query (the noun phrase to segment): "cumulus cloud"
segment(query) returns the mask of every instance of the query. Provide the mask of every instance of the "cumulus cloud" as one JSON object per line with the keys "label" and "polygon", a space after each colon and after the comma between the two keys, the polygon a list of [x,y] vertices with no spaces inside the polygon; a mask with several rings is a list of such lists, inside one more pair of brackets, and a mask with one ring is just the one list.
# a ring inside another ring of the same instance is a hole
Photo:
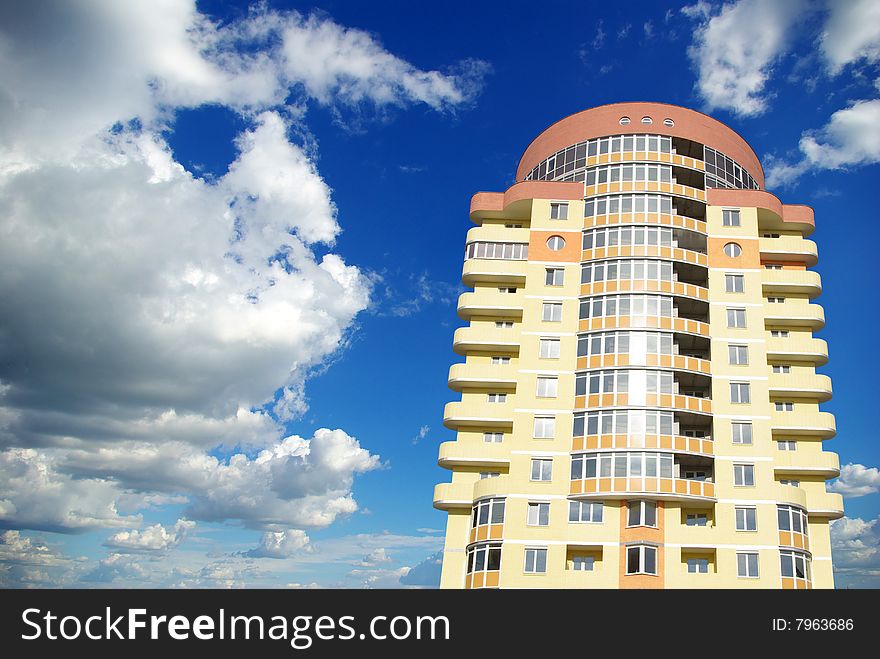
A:
{"label": "cumulus cloud", "polygon": [[400,577],[399,581],[401,585],[408,586],[431,587],[435,588],[439,587],[441,574],[443,552],[439,551],[431,555],[423,561],[414,566],[404,575]]}
{"label": "cumulus cloud", "polygon": [[178,546],[196,525],[193,521],[180,519],[171,527],[166,528],[160,524],[156,524],[141,530],[134,529],[117,532],[109,537],[104,544],[116,550],[134,552],[166,552]]}
{"label": "cumulus cloud", "polygon": [[837,75],[845,65],[862,60],[872,64],[880,60],[880,4],[874,0],[839,0],[828,3],[829,14],[820,39],[820,47],[830,73]]}
{"label": "cumulus cloud", "polygon": [[831,522],[831,536],[834,566],[837,586],[856,587],[877,587],[880,583],[880,517],[866,521],[860,518],[851,518],[845,517]]}
{"label": "cumulus cloud", "polygon": [[249,551],[244,555],[255,558],[271,558],[280,559],[289,558],[303,551],[311,550],[310,539],[304,531],[297,529],[288,529],[288,530],[263,533],[258,547]]}
{"label": "cumulus cloud", "polygon": [[380,547],[373,550],[369,553],[357,564],[364,567],[370,567],[392,562],[391,558],[384,547]]}
{"label": "cumulus cloud", "polygon": [[724,109],[743,116],[755,116],[763,113],[767,108],[766,84],[774,66],[787,50],[793,29],[809,4],[808,0],[737,0],[723,5],[717,15],[709,4],[702,2],[685,7],[682,11],[689,17],[697,21],[693,43],[687,52],[699,76],[695,87],[709,110]]}
{"label": "cumulus cloud", "polygon": [[846,498],[855,498],[880,492],[880,470],[875,467],[869,468],[861,464],[850,463],[843,466],[839,477],[827,487],[830,491],[839,493]]}

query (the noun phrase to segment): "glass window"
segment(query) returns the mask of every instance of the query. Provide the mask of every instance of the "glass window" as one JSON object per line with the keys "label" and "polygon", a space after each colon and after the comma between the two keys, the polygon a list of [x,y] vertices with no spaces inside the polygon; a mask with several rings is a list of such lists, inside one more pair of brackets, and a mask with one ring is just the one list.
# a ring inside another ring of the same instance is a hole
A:
{"label": "glass window", "polygon": [[771,338],[789,338],[789,330],[770,330]]}
{"label": "glass window", "polygon": [[562,249],[565,245],[565,240],[560,236],[551,236],[547,241],[547,246],[550,250],[554,251],[558,251]]}
{"label": "glass window", "polygon": [[665,118],[663,122],[665,126],[672,127],[675,125],[673,120],[669,118]]}
{"label": "glass window", "polygon": [[732,436],[732,442],[735,444],[752,444],[752,422],[731,422]]}
{"label": "glass window", "polygon": [[560,268],[547,268],[545,271],[545,285],[550,286],[562,286],[564,279],[564,269]]}
{"label": "glass window", "polygon": [[545,526],[549,525],[549,503],[535,503],[532,502],[528,503],[527,516],[527,524],[535,526]]}
{"label": "glass window", "polygon": [[725,274],[725,291],[731,293],[740,293],[744,292],[744,275],[738,274]]}
{"label": "glass window", "polygon": [[688,513],[686,516],[686,526],[699,526],[704,527],[708,525],[708,518],[707,514],[703,513]]}
{"label": "glass window", "polygon": [[730,382],[730,397],[731,403],[736,403],[745,404],[750,402],[750,383],[734,382]]}
{"label": "glass window", "polygon": [[793,440],[779,440],[777,443],[778,450],[785,451],[796,451],[797,447],[797,442]]}
{"label": "glass window", "polygon": [[727,308],[727,324],[729,328],[746,328],[746,316],[745,309]]}
{"label": "glass window", "polygon": [[637,545],[627,547],[627,574],[645,574],[656,575],[656,547],[644,545]]}
{"label": "glass window", "polygon": [[789,412],[793,411],[793,402],[774,402],[775,411]]}
{"label": "glass window", "polygon": [[490,359],[492,365],[509,365],[512,359],[508,356],[492,356]]}
{"label": "glass window", "polygon": [[737,531],[756,531],[757,527],[756,508],[752,507],[735,507],[735,527]]}
{"label": "glass window", "polygon": [[504,521],[505,507],[505,499],[484,499],[473,506],[472,521],[472,527],[489,524],[502,524]]}
{"label": "glass window", "polygon": [[557,397],[558,391],[558,377],[553,377],[540,376],[537,378],[536,397],[553,398]]}
{"label": "glass window", "polygon": [[738,227],[741,225],[740,220],[740,210],[722,210],[722,222],[723,226]]}
{"label": "glass window", "polygon": [[561,352],[561,343],[560,339],[542,338],[539,343],[539,357],[545,359],[559,359]]}
{"label": "glass window", "polygon": [[772,372],[780,374],[789,374],[791,371],[791,365],[772,365]]}
{"label": "glass window", "polygon": [[739,486],[754,486],[755,482],[754,477],[754,464],[734,464],[734,485]]}
{"label": "glass window", "polygon": [[[643,526],[656,527],[656,503],[652,501],[630,501],[628,511],[628,526]],[[624,472],[622,476],[626,476],[625,465],[626,456],[623,456],[624,462]]]}
{"label": "glass window", "polygon": [[572,569],[576,571],[593,571],[594,567],[594,557],[590,556],[576,556],[572,558]]}
{"label": "glass window", "polygon": [[531,481],[550,481],[552,478],[552,459],[538,458],[531,459]]}
{"label": "glass window", "polygon": [[552,303],[544,302],[542,309],[542,320],[548,322],[561,322],[562,318],[562,303]]}
{"label": "glass window", "polygon": [[688,573],[708,573],[708,566],[709,562],[707,558],[687,558],[687,569]]}
{"label": "glass window", "polygon": [[729,363],[732,365],[748,365],[748,345],[735,345],[731,344],[728,346],[729,350]]}
{"label": "glass window", "polygon": [[[603,502],[587,502],[569,501],[569,522],[576,523],[601,523],[603,520]],[[595,473],[595,461],[593,469]]]}
{"label": "glass window", "polygon": [[495,327],[501,329],[512,329],[514,324],[513,321],[495,321]]}
{"label": "glass window", "polygon": [[550,439],[555,437],[555,417],[549,416],[536,416],[534,423],[534,438],[541,439]]}
{"label": "glass window", "polygon": [[724,246],[723,250],[726,256],[733,258],[739,257],[742,253],[742,249],[740,245],[736,243],[728,243]]}
{"label": "glass window", "polygon": [[754,552],[737,552],[737,573],[739,577],[747,577],[756,578],[759,576],[758,563],[758,554]]}
{"label": "glass window", "polygon": [[629,117],[623,116],[625,117],[621,117],[619,121],[620,125],[626,125],[630,124],[631,121]]}
{"label": "glass window", "polygon": [[562,220],[568,219],[568,203],[560,203],[554,202],[550,204],[550,219]]}
{"label": "glass window", "polygon": [[504,433],[500,432],[484,432],[484,442],[489,443],[499,443],[503,442]]}
{"label": "glass window", "polygon": [[500,569],[501,555],[501,545],[476,545],[468,551],[467,573],[470,574],[476,572],[495,571]]}
{"label": "glass window", "polygon": [[525,553],[525,562],[524,571],[527,573],[546,573],[547,553],[547,548],[526,548]]}
{"label": "glass window", "polygon": [[505,403],[507,398],[507,393],[487,393],[487,402],[492,403]]}
{"label": "glass window", "polygon": [[641,123],[644,124],[651,124],[653,123],[652,118],[648,116],[644,116],[643,118],[642,116]]}

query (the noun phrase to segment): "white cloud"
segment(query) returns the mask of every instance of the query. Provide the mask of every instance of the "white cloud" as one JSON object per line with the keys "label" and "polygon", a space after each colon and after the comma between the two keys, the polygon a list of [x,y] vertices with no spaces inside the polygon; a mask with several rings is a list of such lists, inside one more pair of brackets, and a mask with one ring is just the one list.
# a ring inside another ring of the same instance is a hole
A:
{"label": "white cloud", "polygon": [[426,425],[422,425],[419,430],[415,437],[411,440],[413,445],[418,444],[421,440],[425,438],[430,430],[430,427]]}
{"label": "white cloud", "polygon": [[404,575],[399,578],[400,584],[406,586],[431,587],[435,588],[439,587],[442,568],[442,560],[443,552],[439,551],[431,555],[423,561],[414,566]]}
{"label": "white cloud", "polygon": [[870,63],[874,63],[880,60],[880,4],[875,0],[833,0],[828,3],[829,14],[820,39],[820,46],[830,73],[836,75],[846,65],[863,59]]}
{"label": "white cloud", "polygon": [[687,52],[698,73],[697,90],[710,110],[723,109],[745,116],[759,115],[767,109],[768,92],[764,89],[774,66],[787,49],[794,26],[803,15],[809,0],[738,0],[723,5],[719,13],[714,14],[711,6],[702,2],[681,9],[690,18],[698,22],[693,43]]}
{"label": "white cloud", "polygon": [[831,522],[830,526],[834,568],[837,587],[878,587],[880,583],[880,517],[867,521],[860,518],[849,518],[845,517]]}
{"label": "white cloud", "polygon": [[258,547],[249,551],[244,555],[255,558],[269,558],[280,559],[289,558],[301,552],[311,550],[310,539],[304,531],[297,529],[288,529],[283,531],[265,532],[261,537]]}
{"label": "white cloud", "polygon": [[392,562],[392,558],[387,554],[385,547],[380,547],[373,550],[363,557],[363,558],[358,564],[359,566],[366,567],[376,566],[380,564]]}
{"label": "white cloud", "polygon": [[880,492],[880,470],[875,467],[869,468],[861,464],[845,464],[841,469],[840,477],[834,481],[828,486],[828,490],[839,493],[847,498],[855,498]]}
{"label": "white cloud", "polygon": [[186,538],[188,534],[196,525],[193,521],[180,519],[170,528],[164,527],[160,524],[156,524],[141,530],[134,529],[117,532],[109,537],[104,544],[117,550],[135,552],[165,552],[176,547]]}

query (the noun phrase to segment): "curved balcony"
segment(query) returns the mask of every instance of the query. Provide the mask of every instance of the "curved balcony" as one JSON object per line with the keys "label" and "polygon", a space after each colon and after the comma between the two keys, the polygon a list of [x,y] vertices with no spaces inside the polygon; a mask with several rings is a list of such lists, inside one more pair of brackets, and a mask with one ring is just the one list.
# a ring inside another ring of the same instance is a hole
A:
{"label": "curved balcony", "polygon": [[528,262],[524,260],[488,259],[473,258],[465,260],[462,272],[462,281],[465,285],[473,287],[477,283],[517,284],[524,285],[526,278]]}
{"label": "curved balcony", "polygon": [[830,439],[836,435],[836,424],[834,416],[829,413],[816,410],[801,410],[792,412],[783,412],[771,411],[771,430],[774,437],[784,439],[788,437],[805,437],[817,439]]}
{"label": "curved balcony", "polygon": [[704,501],[711,504],[715,499],[715,483],[711,482],[677,478],[642,477],[610,478],[598,477],[572,480],[570,486],[570,498],[595,498],[624,499],[636,496],[647,496],[653,499]]}
{"label": "curved balcony", "polygon": [[455,401],[446,404],[444,411],[444,426],[455,431],[462,428],[509,429],[513,424],[513,404],[509,402],[502,403],[470,402]]}
{"label": "curved balcony", "polygon": [[793,548],[809,552],[810,550],[809,539],[806,534],[793,531],[785,531],[779,530],[779,547]]}
{"label": "curved balcony", "polygon": [[517,382],[517,372],[512,365],[474,364],[454,364],[449,368],[448,383],[449,388],[455,391],[461,391],[466,388],[497,388],[503,391],[514,390]]}
{"label": "curved balcony", "polygon": [[841,494],[831,492],[817,493],[811,492],[807,498],[809,505],[807,509],[809,517],[818,517],[832,519],[838,519],[844,516],[844,508],[843,499]]}
{"label": "curved balcony", "polygon": [[629,407],[633,406],[676,410],[708,415],[712,413],[712,399],[678,394],[664,394],[646,393],[643,401],[634,401],[632,396],[626,393],[600,393],[575,396],[575,411],[581,411],[591,409],[610,407]]}
{"label": "curved balcony", "polygon": [[494,541],[500,541],[503,536],[503,523],[499,524],[483,524],[471,529],[469,535],[469,540],[468,544],[472,544],[477,542]]}
{"label": "curved balcony", "polygon": [[625,151],[587,156],[586,161],[586,167],[592,167],[598,165],[635,162],[665,163],[688,168],[701,172],[705,172],[705,164],[703,160],[698,159],[673,153],[649,151]]}
{"label": "curved balcony", "polygon": [[440,483],[435,485],[433,499],[433,507],[440,510],[462,509],[460,508],[470,509],[473,504],[472,493],[473,487],[471,483]]}
{"label": "curved balcony", "polygon": [[479,290],[479,291],[463,293],[459,298],[458,305],[458,316],[464,320],[469,320],[474,317],[485,316],[503,318],[522,318],[524,296],[521,291],[514,293],[505,293],[489,290]]}
{"label": "curved balcony", "polygon": [[820,366],[826,364],[828,360],[828,350],[827,343],[823,339],[813,338],[803,333],[798,333],[785,338],[769,337],[766,344],[768,360],[786,362],[806,362]]}
{"label": "curved balcony", "polygon": [[791,294],[808,295],[811,299],[821,295],[822,288],[820,275],[816,271],[787,269],[779,270],[764,269],[762,273],[762,287],[764,294],[772,296],[776,294],[785,295]]}
{"label": "curved balcony", "polygon": [[507,474],[495,477],[480,479],[474,483],[472,490],[472,495],[473,501],[491,497],[501,497],[505,496],[509,493],[510,487]]}
{"label": "curved balcony", "polygon": [[666,213],[619,213],[607,215],[598,215],[584,218],[584,229],[623,224],[653,224],[685,229],[706,235],[707,229],[705,221],[685,216]]}
{"label": "curved balcony", "polygon": [[764,308],[766,326],[779,327],[807,328],[813,331],[821,330],[825,325],[824,309],[820,305],[806,303],[802,300],[788,300],[783,304],[766,304]]}
{"label": "curved balcony", "polygon": [[815,242],[796,236],[782,236],[778,238],[759,238],[759,248],[762,260],[773,261],[785,261],[803,263],[810,267],[815,265],[818,261],[818,250]]}
{"label": "curved balcony", "polygon": [[610,354],[596,355],[588,357],[577,357],[577,370],[613,367],[655,367],[668,368],[707,375],[711,375],[711,362],[706,359],[682,355],[652,354],[644,355],[644,359],[631,362],[630,355],[626,353],[614,353]]}
{"label": "curved balcony", "polygon": [[808,510],[807,505],[807,499],[805,490],[799,487],[775,483],[774,486],[774,498],[777,503],[797,506],[804,510]]}
{"label": "curved balcony", "polygon": [[601,183],[585,186],[585,197],[619,193],[640,192],[669,194],[684,197],[702,202],[706,202],[706,191],[677,183],[645,181],[619,181],[608,183]]}
{"label": "curved balcony", "polygon": [[608,293],[627,293],[631,292],[640,293],[668,293],[701,301],[708,302],[709,298],[708,288],[691,284],[675,281],[649,280],[612,280],[608,281],[593,282],[581,285],[581,296],[589,296]]}
{"label": "curved balcony", "polygon": [[499,443],[448,441],[440,444],[439,450],[438,465],[444,468],[484,466],[489,467],[508,467],[510,463],[510,449]]}
{"label": "curved balcony", "polygon": [[602,435],[587,435],[583,437],[574,437],[572,443],[572,451],[576,452],[609,449],[630,449],[649,450],[654,449],[699,455],[707,457],[714,457],[714,441],[710,438],[697,438],[678,435],[666,435],[648,434],[640,435],[604,434]]}
{"label": "curved balcony", "polygon": [[578,328],[580,332],[608,329],[641,329],[646,328],[668,330],[696,335],[709,338],[709,327],[708,323],[696,320],[674,316],[670,317],[665,316],[649,317],[619,316],[608,316],[580,319]]}
{"label": "curved balcony", "polygon": [[519,332],[513,329],[497,328],[490,326],[470,326],[456,329],[453,339],[453,351],[460,355],[466,355],[470,352],[483,352],[500,351],[506,353],[510,352],[519,353],[520,337]]}
{"label": "curved balcony", "polygon": [[794,372],[790,373],[771,373],[769,377],[769,393],[771,397],[788,398],[806,398],[813,401],[824,402],[832,398],[832,386],[831,379],[826,375],[822,374]]}
{"label": "curved balcony", "polygon": [[528,227],[520,228],[510,228],[506,227],[502,224],[484,224],[468,230],[466,238],[467,243],[484,241],[489,242],[529,243],[530,231]]}
{"label": "curved balcony", "polygon": [[839,457],[836,453],[828,451],[815,452],[797,451],[778,451],[774,457],[774,472],[779,476],[785,477],[787,475],[821,476],[826,479],[837,478],[840,473]]}
{"label": "curved balcony", "polygon": [[500,581],[500,570],[484,571],[466,575],[464,589],[498,588]]}
{"label": "curved balcony", "polygon": [[639,258],[643,257],[658,258],[696,265],[708,268],[708,255],[705,253],[677,247],[648,245],[613,245],[582,250],[581,258],[583,262],[611,258]]}

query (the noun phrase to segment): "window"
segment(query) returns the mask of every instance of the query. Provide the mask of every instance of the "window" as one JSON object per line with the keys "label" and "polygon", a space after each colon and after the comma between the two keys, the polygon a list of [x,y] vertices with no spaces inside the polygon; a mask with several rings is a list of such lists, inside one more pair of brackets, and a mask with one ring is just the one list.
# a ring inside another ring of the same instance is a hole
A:
{"label": "window", "polygon": [[763,232],[762,237],[767,238],[777,238],[781,237],[779,233],[764,233]]}
{"label": "window", "polygon": [[465,259],[470,259],[474,258],[489,259],[527,260],[528,243],[516,243],[484,242],[472,242],[467,244],[466,249]]}
{"label": "window", "polygon": [[774,402],[775,411],[780,411],[789,412],[793,411],[793,402]]}
{"label": "window", "polygon": [[768,303],[775,304],[780,304],[785,302],[785,298],[781,297],[768,297],[767,299]]}
{"label": "window", "polygon": [[601,523],[603,520],[603,502],[587,502],[569,501],[569,522],[574,523]]}
{"label": "window", "polygon": [[[672,454],[667,453],[632,451],[617,453],[587,453],[574,455],[571,460],[571,479],[619,477],[651,477],[672,478],[674,471],[674,463]],[[635,507],[639,502],[634,502]]]}
{"label": "window", "polygon": [[741,225],[740,210],[722,210],[722,222],[723,226],[734,227],[738,227]]}
{"label": "window", "polygon": [[562,286],[564,279],[564,268],[545,268],[545,285],[550,286]]}
{"label": "window", "polygon": [[707,514],[703,513],[688,513],[686,516],[686,526],[697,526],[704,527],[708,525],[708,519]]}
{"label": "window", "polygon": [[729,328],[746,328],[746,316],[745,309],[727,308],[727,324]]}
{"label": "window", "polygon": [[734,464],[734,486],[754,486],[754,464]]}
{"label": "window", "polygon": [[531,461],[531,481],[550,481],[552,478],[552,459],[540,458],[533,458]]}
{"label": "window", "polygon": [[510,294],[514,294],[517,292],[517,288],[513,287],[499,287],[498,289],[499,293]]}
{"label": "window", "polygon": [[559,339],[541,338],[539,345],[539,357],[543,359],[558,359],[560,356],[560,349],[561,343]]}
{"label": "window", "polygon": [[752,422],[731,422],[732,439],[732,443],[737,444],[752,444]]}
{"label": "window", "polygon": [[528,503],[527,520],[527,525],[538,526],[545,526],[549,525],[549,503],[533,503]]}
{"label": "window", "polygon": [[742,577],[756,578],[759,576],[758,565],[758,554],[754,552],[737,552],[737,576]]}
{"label": "window", "polygon": [[789,374],[791,371],[791,365],[772,365],[772,372],[780,374]]}
{"label": "window", "polygon": [[628,125],[632,122],[631,121],[629,117],[624,116],[620,118],[619,123],[621,125]]}
{"label": "window", "polygon": [[756,531],[757,529],[756,508],[752,507],[735,507],[735,527],[737,531]]}
{"label": "window", "polygon": [[765,264],[765,269],[772,270],[783,270],[783,266],[780,264]]}
{"label": "window", "polygon": [[785,479],[780,479],[779,482],[782,485],[786,485],[794,487],[799,487],[801,481],[797,480]]}
{"label": "window", "polygon": [[708,566],[709,562],[707,558],[689,558],[687,561],[687,573],[708,573]]}
{"label": "window", "polygon": [[514,325],[513,321],[495,321],[495,327],[501,329],[512,329]]}
{"label": "window", "polygon": [[499,443],[503,442],[504,433],[500,432],[484,432],[484,442],[489,443]]}
{"label": "window", "polygon": [[780,531],[792,531],[804,534],[808,534],[808,519],[806,511],[792,506],[784,505],[777,505],[778,525]]}
{"label": "window", "polygon": [[509,365],[512,359],[508,356],[493,356],[489,359],[491,359],[491,365]]}
{"label": "window", "polygon": [[673,120],[669,118],[665,118],[663,122],[664,125],[669,127],[673,127],[675,125]]}
{"label": "window", "polygon": [[480,479],[495,478],[500,476],[500,472],[480,472]]}
{"label": "window", "polygon": [[739,257],[742,253],[742,249],[740,245],[736,243],[727,243],[723,249],[725,255],[731,258]]}
{"label": "window", "polygon": [[550,205],[550,219],[559,220],[563,220],[568,219],[568,203],[562,203],[552,202]]}
{"label": "window", "polygon": [[560,236],[551,236],[547,241],[547,246],[550,250],[554,251],[558,251],[562,249],[565,245],[565,240]]}
{"label": "window", "polygon": [[505,403],[507,398],[507,393],[487,393],[487,403]]}
{"label": "window", "polygon": [[732,365],[748,365],[748,345],[735,345],[731,344],[728,346],[729,350],[729,363]]}
{"label": "window", "polygon": [[657,527],[656,516],[656,503],[652,501],[631,501],[629,504],[627,526],[642,526]]}
{"label": "window", "polygon": [[725,274],[725,291],[731,293],[740,293],[744,292],[744,275],[738,274]]}
{"label": "window", "polygon": [[648,116],[644,116],[643,118],[642,116],[641,123],[644,124],[652,124],[653,122],[652,118]]}
{"label": "window", "polygon": [[501,552],[501,545],[478,545],[471,548],[468,552],[467,574],[471,574],[476,572],[495,571],[500,570]]}
{"label": "window", "polygon": [[777,443],[778,450],[785,451],[796,451],[797,447],[797,442],[793,440],[779,440]]}
{"label": "window", "polygon": [[522,224],[512,223],[506,223],[508,224],[504,224],[505,228],[522,228],[523,226]]}
{"label": "window", "polygon": [[551,439],[555,437],[555,417],[549,416],[536,416],[534,424],[534,438],[541,439]]}
{"label": "window", "polygon": [[750,383],[734,382],[730,382],[730,397],[731,403],[735,403],[746,404],[750,402]]}
{"label": "window", "polygon": [[806,555],[799,552],[789,551],[780,551],[781,565],[781,573],[783,577],[795,578],[807,580],[811,580],[810,571],[810,560]]}
{"label": "window", "polygon": [[476,528],[477,526],[491,524],[501,524],[504,522],[505,508],[505,499],[484,499],[474,505],[472,509],[472,527]]}
{"label": "window", "polygon": [[627,548],[627,570],[626,574],[644,574],[657,575],[656,556],[657,551],[656,547],[645,545],[636,545]]}
{"label": "window", "polygon": [[594,571],[594,557],[590,556],[574,556],[572,559],[572,570],[579,571]]}
{"label": "window", "polygon": [[537,379],[537,385],[536,396],[544,398],[553,398],[557,397],[558,387],[558,377],[551,377],[539,376]]}
{"label": "window", "polygon": [[542,309],[542,320],[546,322],[561,322],[562,318],[562,303],[558,303],[544,302]]}
{"label": "window", "polygon": [[547,548],[525,548],[525,562],[524,571],[527,573],[546,573],[547,553]]}
{"label": "window", "polygon": [[789,330],[771,330],[770,333],[772,338],[789,338]]}

